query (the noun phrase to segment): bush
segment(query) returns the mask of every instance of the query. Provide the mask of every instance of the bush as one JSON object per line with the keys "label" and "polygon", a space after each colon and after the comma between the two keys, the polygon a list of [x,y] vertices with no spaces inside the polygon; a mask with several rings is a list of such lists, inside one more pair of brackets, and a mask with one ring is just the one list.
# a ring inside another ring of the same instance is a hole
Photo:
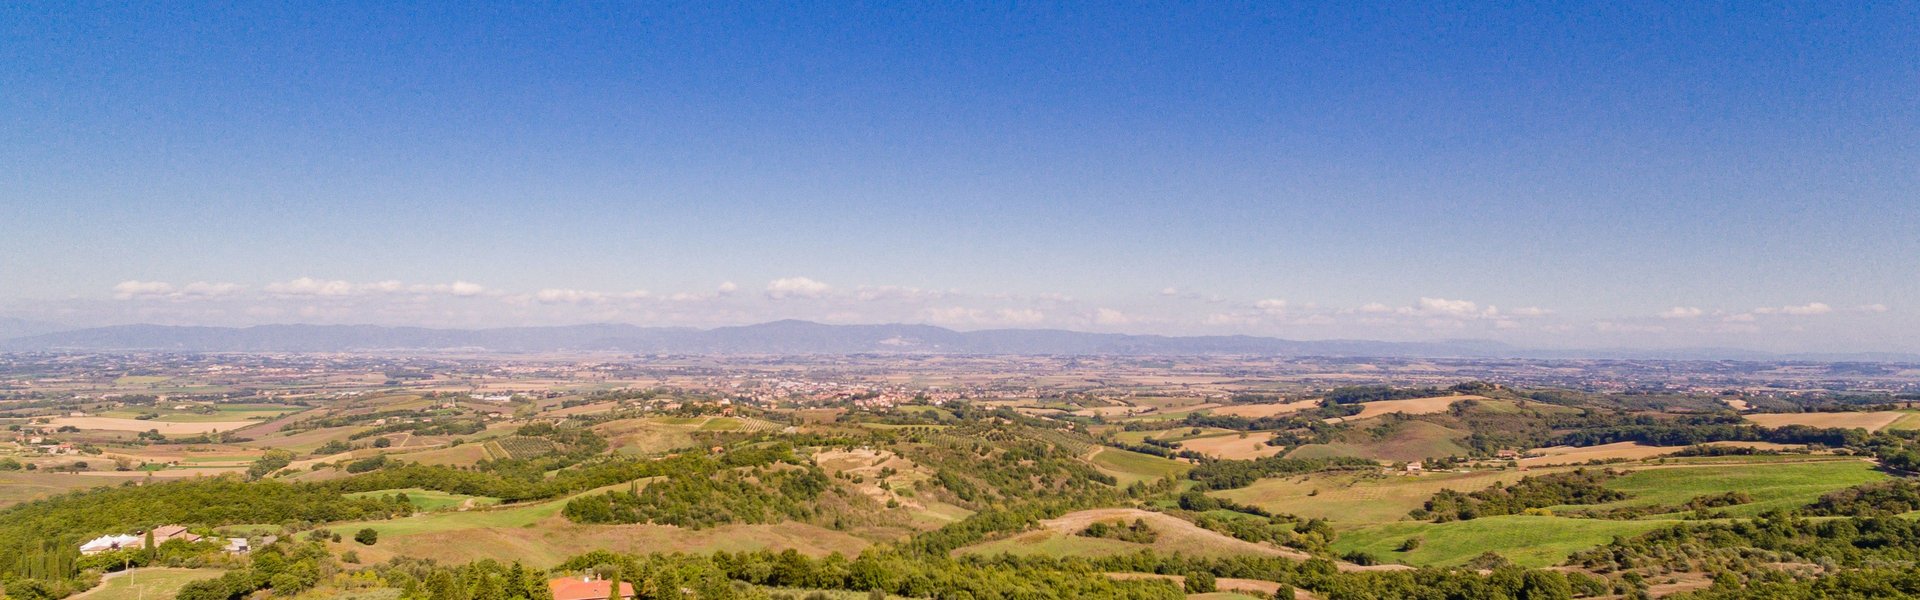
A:
{"label": "bush", "polygon": [[355,541],[364,545],[373,545],[377,543],[378,537],[377,531],[371,528],[363,528],[357,532],[354,536]]}
{"label": "bush", "polygon": [[1216,591],[1216,578],[1211,572],[1203,571],[1193,571],[1184,575],[1184,583],[1186,591],[1191,594],[1202,594]]}

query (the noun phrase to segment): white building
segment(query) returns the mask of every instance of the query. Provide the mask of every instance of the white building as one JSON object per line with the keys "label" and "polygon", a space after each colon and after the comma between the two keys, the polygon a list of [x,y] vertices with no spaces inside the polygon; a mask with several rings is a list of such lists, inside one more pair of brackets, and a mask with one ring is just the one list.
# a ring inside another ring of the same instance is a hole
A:
{"label": "white building", "polygon": [[84,555],[92,555],[124,548],[137,548],[142,546],[144,540],[140,537],[131,535],[105,535],[90,541],[80,546],[80,552]]}

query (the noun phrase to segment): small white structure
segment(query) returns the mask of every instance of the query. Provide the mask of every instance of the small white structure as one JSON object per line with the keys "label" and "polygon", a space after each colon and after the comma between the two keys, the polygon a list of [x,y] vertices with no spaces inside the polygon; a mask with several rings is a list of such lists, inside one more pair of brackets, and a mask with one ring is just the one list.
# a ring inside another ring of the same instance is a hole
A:
{"label": "small white structure", "polygon": [[142,546],[143,538],[131,535],[105,535],[90,541],[80,546],[80,552],[84,555],[93,555],[124,548],[137,548]]}
{"label": "small white structure", "polygon": [[227,543],[224,549],[227,553],[236,554],[245,554],[251,552],[251,547],[248,538],[228,538]]}

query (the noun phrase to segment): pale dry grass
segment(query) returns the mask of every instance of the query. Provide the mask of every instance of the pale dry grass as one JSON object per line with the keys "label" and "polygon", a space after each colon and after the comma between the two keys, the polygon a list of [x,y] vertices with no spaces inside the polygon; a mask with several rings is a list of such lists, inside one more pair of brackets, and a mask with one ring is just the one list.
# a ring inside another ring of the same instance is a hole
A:
{"label": "pale dry grass", "polygon": [[1464,400],[1487,400],[1483,397],[1475,395],[1452,395],[1435,397],[1361,403],[1362,411],[1354,416],[1341,418],[1329,419],[1334,423],[1368,419],[1390,414],[1428,414],[1445,412],[1452,403]]}
{"label": "pale dry grass", "polygon": [[1255,419],[1296,412],[1305,409],[1316,407],[1317,403],[1306,401],[1281,404],[1250,404],[1226,406],[1212,410],[1211,413],[1217,415],[1234,416]]}
{"label": "pale dry grass", "polygon": [[203,422],[173,422],[105,417],[62,417],[51,420],[54,427],[72,426],[84,430],[129,431],[138,432],[156,430],[165,435],[188,435],[233,430],[259,424],[257,421]]}
{"label": "pale dry grass", "polygon": [[1182,538],[1202,541],[1208,546],[1221,550],[1232,552],[1281,556],[1303,560],[1311,557],[1306,553],[1281,547],[1244,541],[1202,528],[1190,522],[1166,514],[1130,508],[1107,508],[1073,512],[1058,518],[1040,521],[1043,529],[1058,535],[1073,535],[1098,522],[1143,520],[1164,538]]}
{"label": "pale dry grass", "polygon": [[1279,446],[1270,446],[1264,443],[1272,436],[1265,434],[1252,434],[1243,438],[1236,434],[1190,439],[1179,443],[1181,448],[1223,459],[1250,459],[1276,455],[1287,449]]}
{"label": "pale dry grass", "polygon": [[1597,446],[1581,447],[1559,446],[1535,449],[1528,452],[1531,456],[1517,460],[1519,464],[1526,467],[1581,464],[1594,460],[1604,460],[1619,459],[1638,460],[1677,452],[1681,447],[1666,447],[1645,445],[1633,442],[1618,442]]}
{"label": "pale dry grass", "polygon": [[1744,418],[1759,425],[1769,427],[1780,427],[1790,425],[1802,425],[1825,428],[1860,428],[1869,431],[1877,431],[1886,427],[1907,413],[1893,411],[1873,412],[1803,413],[1779,413],[1747,414]]}

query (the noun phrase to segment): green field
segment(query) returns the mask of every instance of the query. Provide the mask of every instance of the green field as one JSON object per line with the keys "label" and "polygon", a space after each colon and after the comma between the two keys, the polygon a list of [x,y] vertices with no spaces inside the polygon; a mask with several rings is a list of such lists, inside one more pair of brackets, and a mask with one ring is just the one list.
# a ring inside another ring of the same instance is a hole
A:
{"label": "green field", "polygon": [[1470,473],[1430,473],[1418,476],[1359,474],[1329,474],[1261,479],[1250,487],[1212,492],[1214,496],[1254,505],[1279,513],[1288,513],[1309,518],[1325,518],[1337,524],[1369,524],[1395,521],[1405,517],[1409,511],[1421,507],[1428,498],[1442,489],[1469,491],[1481,489],[1497,483],[1509,483],[1527,475],[1535,475],[1567,469],[1535,469],[1530,471],[1482,471]]}
{"label": "green field", "polygon": [[[1615,535],[1632,536],[1673,522],[1669,521],[1629,521],[1510,515],[1436,524],[1410,521],[1381,524],[1341,531],[1333,544],[1335,550],[1342,553],[1356,550],[1370,553],[1383,561],[1419,565],[1451,566],[1460,564],[1486,551],[1494,551],[1523,566],[1544,567],[1561,563],[1572,552],[1608,543]],[[1423,542],[1418,549],[1404,553],[1395,551],[1408,537],[1423,537]]]}
{"label": "green field", "polygon": [[1116,477],[1122,487],[1136,482],[1155,480],[1170,476],[1181,476],[1191,469],[1192,465],[1182,462],[1120,449],[1103,447],[1093,455],[1092,462],[1103,471]]}
{"label": "green field", "polygon": [[1914,411],[1902,410],[1904,414],[1885,428],[1888,430],[1903,430],[1920,429],[1920,411]]}
{"label": "green field", "polygon": [[76,600],[145,600],[172,598],[181,588],[194,581],[219,577],[224,571],[216,569],[142,568],[109,578],[92,590],[72,597]]}
{"label": "green field", "polygon": [[[1734,517],[1751,517],[1771,509],[1792,509],[1811,503],[1827,492],[1889,478],[1868,462],[1845,458],[1808,462],[1768,464],[1761,468],[1751,464],[1737,464],[1644,468],[1608,482],[1605,486],[1631,495],[1628,500],[1597,506],[1601,508],[1654,505],[1678,505],[1698,496],[1737,490],[1751,495],[1756,502],[1723,509]],[[1589,507],[1558,507],[1558,509],[1593,508]]]}
{"label": "green field", "polygon": [[470,496],[416,488],[384,490],[346,494],[352,497],[384,496],[397,493],[405,493],[418,511],[433,512],[457,509],[472,500],[471,508],[491,506],[500,503],[498,498]]}
{"label": "green field", "polygon": [[373,528],[384,538],[434,532],[486,528],[502,528],[525,527],[546,518],[558,515],[564,507],[565,499],[506,508],[421,514],[397,519],[360,522],[334,525],[329,530],[349,537],[362,528]]}

